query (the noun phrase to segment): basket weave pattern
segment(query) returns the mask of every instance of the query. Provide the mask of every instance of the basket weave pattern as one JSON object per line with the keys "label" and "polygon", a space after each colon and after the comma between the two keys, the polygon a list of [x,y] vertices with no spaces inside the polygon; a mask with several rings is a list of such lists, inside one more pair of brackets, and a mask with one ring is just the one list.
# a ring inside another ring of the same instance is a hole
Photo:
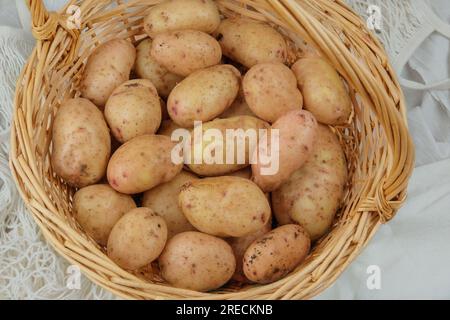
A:
{"label": "basket weave pattern", "polygon": [[[348,126],[336,128],[348,160],[351,177],[341,211],[331,232],[314,247],[306,262],[290,275],[275,283],[262,286],[230,287],[211,293],[202,293],[170,287],[160,278],[156,269],[152,268],[143,274],[131,274],[116,266],[95,243],[83,233],[71,214],[71,203],[74,190],[66,185],[53,172],[50,164],[51,142],[51,127],[56,111],[63,100],[80,95],[77,88],[87,57],[98,44],[114,38],[130,39],[134,44],[143,37],[142,20],[151,6],[162,1],[150,0],[134,0],[128,2],[105,0],[69,1],[60,13],[48,13],[40,0],[27,0],[33,19],[33,33],[38,42],[18,80],[15,99],[14,119],[12,123],[10,165],[21,195],[48,242],[71,263],[78,265],[87,277],[121,297],[135,299],[301,299],[313,297],[332,284],[361,251],[382,224],[393,218],[405,199],[407,183],[414,166],[414,148],[407,129],[405,101],[394,72],[380,43],[366,28],[364,22],[341,0],[217,0],[222,14],[227,17],[240,16],[268,22],[282,32],[297,48],[291,52],[293,60],[304,54],[301,48],[305,41],[333,65],[347,82],[354,105],[354,116]],[[77,5],[81,11],[81,30],[69,29],[65,12],[70,5]]]}

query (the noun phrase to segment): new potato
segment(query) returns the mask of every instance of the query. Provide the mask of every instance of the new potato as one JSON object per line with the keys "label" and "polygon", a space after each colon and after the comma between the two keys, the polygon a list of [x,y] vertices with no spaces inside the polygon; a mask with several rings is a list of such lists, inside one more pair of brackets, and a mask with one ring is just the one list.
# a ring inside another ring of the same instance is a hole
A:
{"label": "new potato", "polygon": [[81,82],[80,90],[83,97],[88,99],[102,109],[107,100],[114,90],[117,87],[129,79],[132,68],[134,64],[136,56],[136,49],[128,40],[115,39],[107,42],[101,45],[89,56],[83,75]]}
{"label": "new potato", "polygon": [[121,194],[117,192],[108,185],[104,184],[87,186],[79,190],[75,193],[73,201],[73,210],[75,218],[86,233],[92,237],[96,242],[103,246],[106,246],[110,232],[116,223],[123,215],[136,207],[134,200],[130,196]]}
{"label": "new potato", "polygon": [[168,230],[168,237],[170,238],[179,233],[196,230],[189,222],[184,215],[178,203],[178,197],[183,186],[188,183],[199,179],[196,176],[187,172],[183,171],[172,180],[156,187],[144,193],[142,202],[142,206],[150,208],[165,220]]}
{"label": "new potato", "polygon": [[162,118],[161,103],[156,89],[150,80],[141,79],[127,81],[115,89],[105,105],[105,117],[114,136],[119,142],[124,143],[136,137],[147,134],[154,134],[160,126]]}
{"label": "new potato", "polygon": [[286,42],[281,34],[267,24],[245,19],[226,19],[221,22],[218,28],[214,33],[221,46],[224,55],[240,63],[248,68],[250,68],[257,64],[267,62],[276,62],[285,63],[287,59],[287,46]]}
{"label": "new potato", "polygon": [[138,208],[130,211],[123,216],[117,223],[112,230],[109,237],[107,245],[107,254],[116,264],[125,269],[130,270],[136,270],[149,264],[158,258],[163,250],[167,240],[167,228],[164,219],[155,214],[150,208]]}
{"label": "new potato", "polygon": [[308,233],[300,226],[292,224],[279,227],[264,235],[251,244],[244,254],[243,263],[244,274],[251,281],[261,284],[265,284],[274,282],[282,278],[295,269],[305,259],[309,252],[311,243]]}
{"label": "new potato", "polygon": [[344,189],[347,179],[347,167],[345,155],[335,134],[326,126],[320,125],[317,132],[317,137],[312,156],[308,160],[304,166],[293,174],[288,181],[272,194],[273,209],[279,223],[283,223],[290,220],[302,225],[310,235],[313,241],[318,239],[328,232],[344,194]]}
{"label": "new potato", "polygon": [[[270,137],[263,136],[258,145],[257,151],[253,157],[258,157],[258,161],[253,161],[252,168],[254,182],[265,192],[271,192],[277,189],[283,183],[288,180],[292,173],[302,167],[312,153],[313,147],[315,142],[318,123],[312,114],[303,110],[292,111],[284,115],[273,124]],[[264,154],[263,150],[267,150],[267,147],[269,151],[274,148],[273,152],[278,155],[274,161],[278,161],[278,167],[271,172],[265,174],[264,169],[268,169],[260,159],[259,154]],[[272,138],[273,130],[278,130],[279,138],[279,148],[277,149],[272,142]]]}
{"label": "new potato", "polygon": [[292,69],[296,76],[298,81],[298,85],[303,94],[304,100],[304,108],[314,114],[317,120],[321,123],[329,125],[343,125],[347,123],[352,113],[352,107],[351,100],[342,80],[336,70],[329,64],[325,61],[319,58],[304,58],[296,62],[292,67]]}
{"label": "new potato", "polygon": [[238,70],[230,65],[220,65],[198,71],[186,78],[176,86],[169,96],[167,106],[170,117],[177,125],[191,129],[194,125],[194,121],[208,121],[217,117],[225,111],[233,102],[238,94],[240,83],[240,74]]}
{"label": "new potato", "polygon": [[211,33],[217,28],[220,23],[220,18],[219,11],[215,3],[210,0],[170,0],[152,7],[144,21],[144,28],[146,32],[151,38],[161,33],[180,30],[184,30],[188,29],[202,31],[206,33]]}
{"label": "new potato", "polygon": [[79,98],[67,100],[63,102],[57,113],[53,124],[52,135],[52,141],[53,147],[51,157],[51,162],[54,172],[69,184],[79,188],[94,184],[101,180],[105,173],[111,150],[111,140],[108,127],[101,111],[92,103],[88,99]]}
{"label": "new potato", "polygon": [[198,232],[185,232],[177,235],[168,241],[167,245],[159,259],[159,264],[162,277],[169,283],[176,287],[204,292],[213,290],[219,288],[228,282],[231,278],[235,270],[236,263],[234,255],[232,250],[228,243],[221,239],[205,234]]}
{"label": "new potato", "polygon": [[148,79],[153,83],[157,90],[159,95],[165,98],[167,98],[171,91],[183,78],[183,77],[170,72],[165,68],[155,61],[151,54],[152,39],[145,39],[136,47],[137,53],[136,61],[134,66],[135,72],[139,78]]}
{"label": "new potato", "polygon": [[133,139],[121,146],[113,155],[110,160],[107,170],[107,175],[110,185],[116,190],[125,194],[135,194],[143,192],[173,179],[182,169],[182,164],[173,164],[171,156],[172,150],[176,145],[171,141],[169,137],[157,135],[144,135]]}
{"label": "new potato", "polygon": [[183,30],[165,33],[157,35],[153,40],[151,51],[151,55],[156,62],[171,72],[178,75],[185,77],[198,70],[213,66],[219,64],[221,60],[222,54],[221,48],[218,42],[211,36],[200,31],[192,30]]}
{"label": "new potato", "polygon": [[[196,148],[200,150],[202,155],[208,155],[213,159],[218,160],[211,163],[207,163],[204,158],[201,164],[196,164],[193,157],[187,165],[192,171],[201,176],[216,176],[225,175],[249,166],[253,150],[255,149],[260,129],[268,129],[270,126],[265,122],[254,117],[246,116],[240,116],[226,119],[218,119],[204,124],[202,128],[204,136],[202,140],[195,140],[195,132],[191,134],[192,144],[191,152],[194,158]],[[208,137],[205,133],[212,129],[218,130],[219,135],[217,139],[225,139],[222,144],[222,148],[218,147],[215,137]],[[230,137],[230,141],[227,141],[227,130],[240,130]],[[242,134],[243,140],[237,138],[239,131]],[[233,151],[234,157],[227,153]],[[221,150],[222,158],[219,153],[216,149]],[[226,161],[229,156],[231,161]]]}
{"label": "new potato", "polygon": [[195,181],[185,185],[179,196],[179,203],[185,216],[193,226],[200,231],[208,234],[223,237],[242,237],[258,231],[267,224],[271,216],[271,209],[268,200],[262,191],[252,182],[244,178],[226,176],[228,177],[207,178]]}
{"label": "new potato", "polygon": [[290,111],[302,109],[303,103],[303,99],[302,95],[297,87],[297,81],[293,72],[282,63],[263,63],[254,66],[247,72],[243,80],[243,88],[246,102],[252,111],[260,118],[271,123],[275,122],[279,118]]}

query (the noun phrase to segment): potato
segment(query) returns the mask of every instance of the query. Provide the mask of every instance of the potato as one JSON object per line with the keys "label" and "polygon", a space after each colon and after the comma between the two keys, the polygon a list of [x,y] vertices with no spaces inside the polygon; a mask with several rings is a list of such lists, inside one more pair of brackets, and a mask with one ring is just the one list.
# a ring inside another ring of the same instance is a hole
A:
{"label": "potato", "polygon": [[112,230],[107,243],[107,251],[108,257],[121,267],[127,270],[136,270],[149,264],[158,258],[163,250],[167,240],[167,227],[164,219],[155,214],[150,208],[136,208],[125,214],[117,223]]}
{"label": "potato", "polygon": [[222,56],[221,48],[218,42],[211,36],[203,32],[192,30],[184,30],[160,34],[153,39],[151,50],[151,55],[156,62],[164,67],[169,71],[175,74],[185,77],[198,70],[219,64]]}
{"label": "potato", "polygon": [[228,238],[227,241],[232,248],[236,259],[236,269],[232,279],[236,281],[245,283],[249,280],[245,276],[243,269],[243,258],[245,253],[248,248],[253,242],[267,233],[271,231],[272,228],[270,219],[269,222],[262,228],[254,233],[250,234],[250,235],[238,238]]}
{"label": "potato", "polygon": [[240,80],[240,74],[237,69],[229,65],[220,65],[198,71],[189,76],[176,86],[169,96],[167,106],[169,114],[172,120],[181,127],[190,128],[194,127],[194,121],[208,121],[214,119],[222,113],[232,104],[238,93]]}
{"label": "potato", "polygon": [[221,22],[218,28],[214,33],[222,48],[223,54],[249,68],[257,64],[267,62],[276,62],[285,63],[287,59],[287,46],[286,42],[281,34],[267,24],[262,23],[246,19],[226,19]]}
{"label": "potato", "polygon": [[176,124],[171,120],[164,120],[161,125],[158,131],[158,134],[161,135],[171,137],[173,132],[178,129],[181,129],[181,127]]}
{"label": "potato", "polygon": [[308,234],[301,226],[292,224],[279,227],[264,235],[251,244],[244,254],[243,263],[244,274],[251,281],[261,284],[265,284],[274,282],[282,278],[295,269],[299,264],[303,262],[309,252],[311,242]]}
{"label": "potato", "polygon": [[201,31],[207,33],[211,33],[220,25],[220,16],[219,11],[215,3],[210,0],[170,0],[152,7],[144,21],[144,28],[146,33],[152,38],[159,34],[172,31],[184,30],[188,29]]}
{"label": "potato", "polygon": [[139,78],[148,79],[153,83],[157,90],[159,95],[165,98],[167,98],[170,93],[175,86],[184,78],[180,76],[170,72],[165,68],[156,62],[154,58],[151,55],[152,39],[144,39],[137,47],[137,55],[135,65],[135,70],[136,74]]}
{"label": "potato", "polygon": [[242,90],[240,90],[237,97],[236,98],[229,108],[226,109],[225,112],[220,115],[219,118],[225,119],[227,118],[231,118],[239,116],[248,116],[257,117],[250,108],[245,100],[244,94]]}
{"label": "potato", "polygon": [[130,196],[121,194],[117,192],[108,185],[103,184],[93,185],[81,189],[76,192],[73,199],[73,212],[75,218],[86,233],[102,246],[106,246],[110,232],[115,224],[123,215],[136,207],[134,200]]}
{"label": "potato", "polygon": [[[312,153],[313,147],[315,142],[318,124],[313,115],[307,111],[301,110],[297,111],[291,111],[280,118],[272,125],[272,130],[278,130],[279,136],[279,149],[272,144],[272,134],[270,138],[263,136],[258,145],[258,149],[254,156],[258,156],[258,161],[253,161],[252,168],[254,182],[265,192],[271,192],[279,188],[282,183],[286,182],[295,171],[303,166]],[[278,168],[272,164],[271,170],[265,172],[262,170],[267,168],[260,159],[259,154],[264,154],[264,150],[270,150],[273,148],[274,153],[278,155],[278,159],[271,159],[274,161],[278,160]]]}
{"label": "potato", "polygon": [[185,185],[179,196],[179,203],[185,216],[193,226],[202,232],[216,236],[223,237],[242,237],[260,230],[263,226],[267,224],[271,216],[271,209],[269,203],[264,194],[254,183],[246,179],[228,176],[228,177],[207,178],[195,181]]}
{"label": "potato", "polygon": [[[229,147],[227,140],[224,141],[222,151],[223,157],[219,158],[220,155],[215,150],[216,143],[214,138],[210,139],[205,136],[203,141],[196,141],[192,133],[192,144],[191,153],[193,158],[196,149],[200,149],[203,155],[210,154],[212,159],[217,158],[212,164],[205,161],[199,164],[195,163],[194,158],[187,164],[190,170],[201,176],[218,176],[225,175],[249,166],[252,153],[256,146],[249,138],[251,135],[246,136],[242,141],[242,148],[239,146],[236,134],[233,139],[233,144]],[[241,116],[227,119],[217,119],[203,125],[203,135],[210,129],[216,129],[220,131],[224,139],[226,139],[226,133],[227,129],[240,129],[244,134],[249,130],[255,131],[257,137],[252,141],[257,142],[258,129],[268,129],[270,126],[265,122],[256,118],[247,116]],[[227,151],[232,148],[234,149],[234,156],[231,162],[227,162]],[[246,152],[241,155],[240,149]],[[202,160],[208,160],[206,158]]]}
{"label": "potato", "polygon": [[325,61],[319,58],[304,58],[296,62],[292,67],[292,69],[296,76],[298,81],[298,85],[303,94],[304,100],[304,108],[314,114],[314,115],[319,122],[330,125],[343,125],[348,122],[352,112],[352,105],[351,100],[342,80],[336,70],[329,64]]}
{"label": "potato", "polygon": [[136,49],[128,40],[113,39],[101,45],[89,56],[83,75],[80,86],[82,97],[87,98],[99,107],[103,108],[107,100],[115,88],[129,79],[131,70],[135,61],[136,55]]}
{"label": "potato", "polygon": [[161,123],[162,118],[161,103],[156,89],[150,80],[138,79],[128,81],[121,85],[113,91],[105,106],[105,117],[114,136],[119,142],[124,143],[136,137],[147,134],[154,134],[158,129]]}
{"label": "potato", "polygon": [[282,63],[263,63],[254,66],[248,71],[243,80],[243,87],[245,99],[253,113],[263,120],[273,123],[279,118],[290,111],[302,109],[303,103],[303,97],[297,87],[297,81],[295,76],[291,70]]}
{"label": "potato", "polygon": [[142,206],[150,208],[165,220],[168,228],[168,239],[179,233],[196,230],[189,222],[184,215],[178,203],[178,197],[182,187],[186,183],[198,180],[196,176],[190,173],[183,171],[172,180],[156,187],[144,193],[142,202]]}
{"label": "potato", "polygon": [[345,155],[335,134],[327,126],[319,125],[317,137],[312,156],[308,160],[304,166],[293,174],[288,181],[272,194],[273,206],[274,211],[280,223],[290,220],[302,225],[310,235],[313,241],[318,239],[326,234],[333,222],[337,210],[342,200],[344,193],[344,189],[347,179],[347,167]]}
{"label": "potato", "polygon": [[105,173],[111,150],[111,140],[109,130],[102,113],[96,106],[87,99],[78,98],[68,100],[63,102],[57,113],[53,124],[52,135],[52,143],[53,147],[51,157],[51,163],[55,173],[70,185],[79,188],[94,184],[101,180]]}
{"label": "potato", "polygon": [[118,191],[125,194],[135,194],[143,192],[173,179],[182,169],[182,164],[173,164],[171,157],[172,150],[176,145],[168,137],[156,135],[144,135],[133,139],[123,145],[113,154],[108,165],[107,172],[108,181],[113,188]]}
{"label": "potato", "polygon": [[204,292],[213,290],[219,288],[228,282],[234,273],[236,262],[232,249],[224,240],[198,232],[185,232],[177,235],[168,241],[167,245],[159,259],[159,264],[162,276],[167,282],[176,287]]}

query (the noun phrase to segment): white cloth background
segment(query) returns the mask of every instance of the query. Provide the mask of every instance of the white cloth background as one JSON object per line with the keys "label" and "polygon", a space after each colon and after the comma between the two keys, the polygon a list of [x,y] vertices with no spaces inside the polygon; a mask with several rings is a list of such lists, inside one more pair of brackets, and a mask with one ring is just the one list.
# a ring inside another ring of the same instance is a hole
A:
{"label": "white cloth background", "polygon": [[[433,299],[450,298],[450,91],[420,91],[405,89],[408,105],[408,119],[417,150],[417,168],[410,183],[408,201],[393,221],[383,227],[364,251],[331,288],[325,291],[318,299],[387,299],[414,298]],[[110,299],[115,297],[83,277],[80,290],[71,290],[66,287],[66,272],[68,264],[45,243],[37,227],[21,201],[10,175],[8,164],[8,129],[11,117],[15,81],[34,44],[29,32],[29,19],[23,0],[0,0],[0,299]],[[375,4],[381,7],[384,20],[383,31],[379,34],[393,61],[397,61],[409,40],[414,39],[427,24],[426,19],[409,2],[425,0],[347,0],[360,13],[366,16],[368,5]],[[403,70],[398,70],[404,78],[426,83],[431,83],[450,78],[450,47],[448,39],[436,33],[426,39]],[[443,22],[450,23],[450,8],[447,0],[429,0],[431,6]],[[369,290],[366,284],[368,266],[378,266],[381,273],[381,289]],[[50,9],[56,9],[65,0],[45,0]]]}

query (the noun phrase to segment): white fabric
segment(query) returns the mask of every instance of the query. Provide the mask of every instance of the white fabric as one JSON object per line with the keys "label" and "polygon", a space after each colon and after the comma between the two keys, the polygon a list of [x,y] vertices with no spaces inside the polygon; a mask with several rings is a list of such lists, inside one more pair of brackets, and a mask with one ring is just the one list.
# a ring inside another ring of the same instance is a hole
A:
{"label": "white fabric", "polygon": [[[450,148],[450,91],[422,91],[407,89],[405,93],[409,108],[408,120],[417,148],[417,168],[410,184],[408,201],[397,217],[390,223],[383,227],[364,251],[331,288],[317,299],[416,298],[450,298],[450,256]],[[66,285],[68,264],[61,258],[43,241],[40,231],[25,208],[11,178],[7,158],[9,134],[7,129],[10,123],[15,80],[34,43],[29,32],[29,16],[22,0],[0,0],[0,26],[0,30],[0,299],[111,299],[112,295],[83,278],[80,290],[70,290]],[[412,43],[430,30],[443,29],[425,17],[422,10],[418,10],[414,2],[426,2],[422,0],[404,0],[400,1],[384,0],[346,0],[366,19],[368,4],[379,5],[382,10],[383,28],[379,36],[384,43],[394,65],[401,68]],[[404,70],[396,70],[406,79],[427,85],[443,82],[450,77],[450,48],[448,39],[435,32],[422,43],[412,57],[407,57]],[[450,10],[447,0],[429,0],[430,5],[444,26],[450,22]],[[381,290],[368,290],[366,283],[368,276],[367,267],[377,265],[381,272]],[[65,0],[45,0],[47,7],[55,10],[63,4]],[[409,82],[402,81],[407,86],[417,86]]]}

